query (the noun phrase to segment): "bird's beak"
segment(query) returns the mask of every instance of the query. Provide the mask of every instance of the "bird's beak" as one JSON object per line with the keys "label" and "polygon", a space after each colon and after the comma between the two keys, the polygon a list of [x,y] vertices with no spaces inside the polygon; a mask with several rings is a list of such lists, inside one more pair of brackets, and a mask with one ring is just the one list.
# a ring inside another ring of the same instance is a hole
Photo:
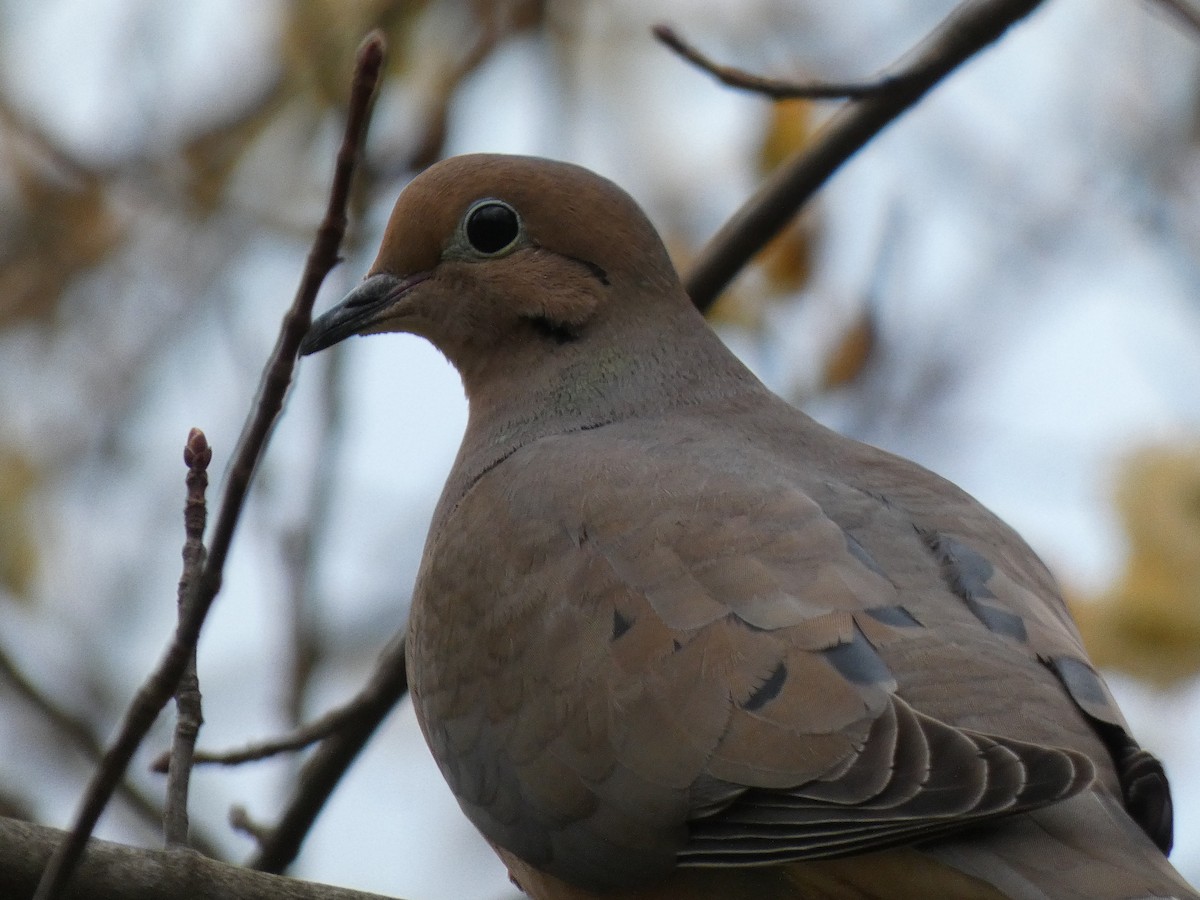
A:
{"label": "bird's beak", "polygon": [[371,326],[379,324],[400,298],[411,289],[429,277],[429,273],[421,273],[407,278],[382,273],[369,276],[337,305],[316,319],[300,344],[299,352],[301,356],[309,355],[329,347],[352,335],[371,332]]}

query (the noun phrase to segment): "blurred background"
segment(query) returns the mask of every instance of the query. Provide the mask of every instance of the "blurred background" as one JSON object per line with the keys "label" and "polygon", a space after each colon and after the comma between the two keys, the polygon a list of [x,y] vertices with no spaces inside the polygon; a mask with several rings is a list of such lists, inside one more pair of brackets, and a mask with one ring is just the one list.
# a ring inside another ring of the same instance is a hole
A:
{"label": "blurred background", "polygon": [[[774,166],[803,148],[832,105],[770,102],[721,88],[654,42],[648,26],[663,20],[718,59],[774,77],[865,78],[901,55],[956,5],[954,0],[738,0],[558,0],[499,2],[0,0],[0,812],[63,826],[92,766],[86,744],[107,737],[171,634],[180,564],[184,437],[200,426],[214,448],[212,502],[324,206],[355,47],[370,27],[383,28],[391,47],[343,263],[326,284],[318,310],[336,301],[367,269],[395,197],[418,165],[461,151],[501,151],[560,157],[592,167],[628,188],[659,226],[681,269]],[[1182,0],[1051,0],[856,156],[722,298],[712,318],[727,341],[772,387],[841,431],[916,459],[964,486],[1022,532],[1056,572],[1141,742],[1164,759],[1175,792],[1177,867],[1200,884],[1200,243],[1200,16]],[[240,527],[224,585],[199,647],[207,748],[224,748],[285,731],[352,695],[404,617],[426,526],[466,418],[458,377],[430,347],[403,335],[348,342],[303,364]],[[448,796],[406,707],[395,712],[334,796],[294,868],[298,875],[410,898],[508,898],[515,890]],[[232,804],[271,824],[298,763],[283,759],[193,776],[194,833],[231,860],[247,858],[253,844],[225,823]],[[170,738],[163,722],[99,829],[108,838],[154,845],[162,783],[145,768]]]}

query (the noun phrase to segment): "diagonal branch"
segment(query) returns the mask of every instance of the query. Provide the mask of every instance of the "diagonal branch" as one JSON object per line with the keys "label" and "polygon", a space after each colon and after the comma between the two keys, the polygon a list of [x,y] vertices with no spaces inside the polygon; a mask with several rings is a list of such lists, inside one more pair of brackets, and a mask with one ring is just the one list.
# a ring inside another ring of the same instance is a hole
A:
{"label": "diagonal branch", "polygon": [[734,214],[703,249],[684,283],[695,305],[706,311],[737,273],[790,220],[809,198],[855,153],[883,129],[920,100],[939,81],[972,56],[1001,37],[1009,27],[1035,10],[1042,0],[967,0],[944,20],[909,56],[910,62],[897,66],[889,89],[846,103],[799,156],[777,169],[739,211]]}
{"label": "diagonal branch", "polygon": [[58,896],[81,857],[92,830],[141,741],[171,697],[198,642],[202,625],[221,585],[223,568],[250,484],[290,384],[298,346],[311,321],[311,311],[320,283],[338,261],[338,251],[346,226],[346,209],[352,176],[363,143],[382,64],[385,42],[381,32],[372,32],[361,45],[357,57],[348,119],[337,161],[327,209],[309,254],[293,304],[285,316],[277,342],[265,369],[256,400],[235,450],[209,549],[209,555],[199,577],[191,584],[185,615],[181,617],[174,638],[157,667],[138,692],[127,711],[116,738],[89,783],[69,836],[56,849],[37,888],[36,900],[49,900]]}
{"label": "diagonal branch", "polygon": [[1189,27],[1200,34],[1200,10],[1183,0],[1156,0],[1162,7],[1184,25]]}

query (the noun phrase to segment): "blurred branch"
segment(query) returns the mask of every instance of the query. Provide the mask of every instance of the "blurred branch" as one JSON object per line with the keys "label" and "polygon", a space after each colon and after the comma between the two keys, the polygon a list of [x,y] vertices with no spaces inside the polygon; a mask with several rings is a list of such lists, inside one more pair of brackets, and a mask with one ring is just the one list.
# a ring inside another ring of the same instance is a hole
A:
{"label": "blurred branch", "polygon": [[270,832],[269,827],[264,826],[252,818],[244,806],[236,805],[230,809],[228,816],[228,822],[233,829],[251,838],[257,843],[261,844],[268,839]]}
{"label": "blurred branch", "polygon": [[346,714],[338,729],[322,742],[303,768],[291,799],[275,828],[265,836],[256,855],[247,863],[253,868],[270,872],[282,872],[296,857],[302,842],[329,796],[353,761],[382,722],[408,690],[404,656],[404,635],[400,634],[385,649],[367,685],[342,709]]}
{"label": "blurred branch", "polygon": [[111,177],[114,173],[113,169],[97,166],[85,161],[62,146],[49,135],[40,125],[26,117],[10,104],[7,98],[0,94],[0,127],[22,139],[39,155],[61,172],[81,180],[87,180]]}
{"label": "blurred branch", "polygon": [[[358,716],[358,710],[353,700],[343,706],[333,709],[318,719],[285,735],[250,744],[236,750],[217,752],[198,751],[194,757],[195,764],[212,764],[230,766],[267,759],[280,754],[300,751],[328,737],[341,728],[344,723]],[[156,772],[167,772],[170,762],[168,753],[162,753],[149,767]]]}
{"label": "blurred branch", "polygon": [[652,32],[658,40],[690,63],[707,72],[727,86],[757,93],[779,100],[788,99],[858,99],[902,87],[907,75],[903,74],[866,82],[799,82],[759,76],[738,68],[717,63],[682,38],[676,31],[666,24],[659,24],[652,27]]}
{"label": "blurred branch", "polygon": [[1200,33],[1200,10],[1183,0],[1156,0],[1156,2],[1179,21]]}
{"label": "blurred branch", "polygon": [[[69,900],[208,900],[282,900],[387,900],[377,895],[271,875],[212,860],[188,849],[149,850],[93,839],[87,843],[87,855],[75,876],[74,884],[62,895]],[[0,817],[0,880],[6,900],[27,900],[34,895],[36,881],[55,848],[68,836],[57,829]]]}
{"label": "blurred branch", "polygon": [[162,660],[138,692],[121,725],[117,739],[109,749],[88,786],[69,837],[58,846],[37,889],[36,900],[48,900],[59,895],[82,854],[90,834],[138,746],[173,693],[197,643],[204,620],[221,585],[224,565],[251,481],[290,384],[299,342],[311,323],[311,309],[322,280],[338,261],[338,249],[347,224],[345,211],[352,176],[366,132],[384,51],[384,36],[374,31],[361,45],[356,63],[346,129],[338,156],[327,209],[310,253],[292,306],[285,315],[278,339],[265,370],[259,391],[233,457],[205,565],[190,589],[186,612]]}
{"label": "blurred branch", "polygon": [[[196,652],[193,647],[176,691],[177,720],[171,749],[164,819],[165,842],[167,847],[182,847],[188,844],[188,819],[187,798],[196,740],[203,721],[201,697],[196,666]],[[186,478],[187,493],[184,512],[185,540],[182,552],[183,570],[178,588],[178,615],[181,622],[189,614],[188,603],[195,599],[191,587],[201,572],[205,559],[205,550],[202,539],[207,517],[205,494],[208,485],[207,468],[213,455],[202,431],[193,428],[189,434],[184,451],[184,460],[188,470]]]}
{"label": "blurred branch", "polygon": [[968,0],[956,9],[910,54],[911,60],[891,75],[892,88],[847,102],[801,154],[775,171],[757,192],[734,214],[702,250],[684,283],[695,305],[706,311],[737,273],[791,219],[806,201],[857,151],[932,89],[939,81],[980,50],[1000,38],[1009,27],[1035,10],[1042,0]]}
{"label": "blurred branch", "polygon": [[478,37],[459,61],[442,77],[433,110],[426,122],[417,145],[409,158],[407,168],[411,171],[420,171],[436,162],[442,155],[446,137],[450,101],[465,78],[477,69],[488,57],[495,48],[506,29],[505,17],[494,6],[492,15],[487,18]]}
{"label": "blurred branch", "polygon": [[502,38],[521,26],[522,22],[513,20],[505,3],[483,7],[490,14],[481,25],[478,35],[462,56],[438,76],[433,97],[428,104],[425,119],[413,148],[401,156],[386,159],[379,166],[379,173],[388,179],[411,172],[420,172],[440,159],[443,155],[451,102],[465,79],[474,72],[487,60]]}
{"label": "blurred branch", "polygon": [[298,526],[284,530],[280,543],[288,586],[287,647],[288,661],[283,678],[283,704],[285,719],[289,728],[298,729],[304,719],[307,697],[312,675],[322,656],[322,639],[314,614],[316,603],[314,584],[324,529],[331,520],[330,511],[337,482],[335,475],[342,418],[342,397],[338,388],[343,367],[343,354],[333,354],[322,372],[317,396],[318,420],[315,454],[316,467],[308,481],[311,488],[308,506]]}
{"label": "blurred branch", "polygon": [[[4,649],[0,647],[0,676],[27,702],[38,711],[53,728],[60,732],[90,760],[99,761],[104,753],[103,743],[86,721],[65,710],[36,686],[11,658]],[[126,778],[122,778],[116,786],[116,793],[140,819],[156,830],[161,826],[164,810],[155,800]],[[193,845],[208,857],[219,858],[221,854],[213,840],[203,835],[193,834]]]}

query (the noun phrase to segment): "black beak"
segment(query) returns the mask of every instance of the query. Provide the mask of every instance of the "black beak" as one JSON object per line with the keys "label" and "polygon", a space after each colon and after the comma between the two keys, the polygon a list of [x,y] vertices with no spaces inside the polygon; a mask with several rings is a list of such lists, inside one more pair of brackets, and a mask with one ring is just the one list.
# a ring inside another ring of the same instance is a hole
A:
{"label": "black beak", "polygon": [[299,346],[299,355],[306,356],[327,348],[354,334],[361,333],[380,320],[381,316],[405,293],[428,277],[425,273],[403,279],[384,273],[368,277],[339,303],[315,320]]}

